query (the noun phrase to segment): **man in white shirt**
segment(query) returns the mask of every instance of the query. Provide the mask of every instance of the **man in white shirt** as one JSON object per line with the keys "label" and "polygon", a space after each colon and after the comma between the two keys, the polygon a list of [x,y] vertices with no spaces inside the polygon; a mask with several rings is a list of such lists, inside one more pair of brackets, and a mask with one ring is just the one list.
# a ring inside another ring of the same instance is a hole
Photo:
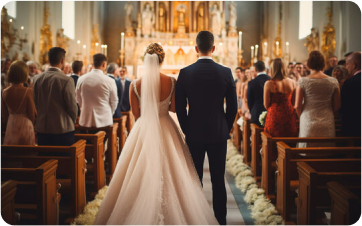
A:
{"label": "man in white shirt", "polygon": [[113,124],[113,116],[118,104],[117,88],[113,79],[104,74],[107,67],[107,58],[102,54],[95,54],[93,57],[93,68],[89,73],[85,74],[78,79],[76,90],[77,101],[81,110],[79,124],[85,127],[104,127]]}

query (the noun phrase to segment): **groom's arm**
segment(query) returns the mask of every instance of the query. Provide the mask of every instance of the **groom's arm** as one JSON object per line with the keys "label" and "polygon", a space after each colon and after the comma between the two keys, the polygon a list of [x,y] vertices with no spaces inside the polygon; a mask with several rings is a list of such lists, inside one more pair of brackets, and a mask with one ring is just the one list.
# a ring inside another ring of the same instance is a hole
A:
{"label": "groom's arm", "polygon": [[229,131],[231,131],[237,112],[237,102],[236,87],[235,82],[232,75],[230,68],[229,70],[229,85],[226,96],[226,118]]}
{"label": "groom's arm", "polygon": [[184,83],[183,85],[184,80],[182,71],[181,69],[176,83],[175,97],[176,111],[176,112],[181,128],[184,134],[186,134],[187,130],[187,97],[186,93],[184,89]]}

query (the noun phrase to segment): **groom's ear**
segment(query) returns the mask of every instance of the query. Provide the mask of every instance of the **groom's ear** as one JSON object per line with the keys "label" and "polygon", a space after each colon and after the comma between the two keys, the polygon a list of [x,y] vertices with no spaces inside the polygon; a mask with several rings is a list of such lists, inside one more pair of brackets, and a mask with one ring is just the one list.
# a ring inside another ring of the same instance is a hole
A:
{"label": "groom's ear", "polygon": [[198,54],[199,52],[199,51],[197,47],[198,46],[195,46],[195,50]]}
{"label": "groom's ear", "polygon": [[212,52],[211,50],[212,54],[215,50],[215,44],[212,48]]}

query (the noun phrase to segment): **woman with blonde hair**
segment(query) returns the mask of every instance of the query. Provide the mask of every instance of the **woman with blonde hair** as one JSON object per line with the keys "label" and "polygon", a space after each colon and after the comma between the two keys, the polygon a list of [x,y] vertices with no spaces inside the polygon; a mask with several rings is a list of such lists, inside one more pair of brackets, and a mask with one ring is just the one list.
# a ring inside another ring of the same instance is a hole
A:
{"label": "woman with blonde hair", "polygon": [[28,73],[29,75],[28,67],[25,62],[19,61],[15,61],[10,65],[6,80],[11,85],[2,92],[2,110],[3,122],[6,127],[6,132],[4,142],[5,145],[35,145],[34,126],[36,114],[36,110],[33,98],[33,92],[31,88],[24,87],[23,85],[28,79]]}
{"label": "woman with blonde hair", "polygon": [[296,87],[296,83],[291,79],[287,77],[286,71],[284,63],[281,58],[276,58],[271,65],[271,80],[267,81],[264,86],[264,106],[267,110],[267,114],[265,124],[264,131],[272,136],[280,137],[284,137],[297,136],[297,132],[296,117],[293,106],[294,100],[294,91]]}

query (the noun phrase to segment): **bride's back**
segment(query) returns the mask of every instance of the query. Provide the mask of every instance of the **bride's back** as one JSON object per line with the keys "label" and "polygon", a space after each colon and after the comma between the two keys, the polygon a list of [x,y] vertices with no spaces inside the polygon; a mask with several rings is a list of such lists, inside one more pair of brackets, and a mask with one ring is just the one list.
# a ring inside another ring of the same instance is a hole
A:
{"label": "bride's back", "polygon": [[[172,88],[172,82],[170,77],[161,73],[160,74],[160,102],[161,102],[167,99],[169,96],[171,92]],[[141,90],[142,79],[138,79],[140,80],[133,81],[137,83],[136,84],[137,91],[140,97],[142,96],[142,88]]]}

